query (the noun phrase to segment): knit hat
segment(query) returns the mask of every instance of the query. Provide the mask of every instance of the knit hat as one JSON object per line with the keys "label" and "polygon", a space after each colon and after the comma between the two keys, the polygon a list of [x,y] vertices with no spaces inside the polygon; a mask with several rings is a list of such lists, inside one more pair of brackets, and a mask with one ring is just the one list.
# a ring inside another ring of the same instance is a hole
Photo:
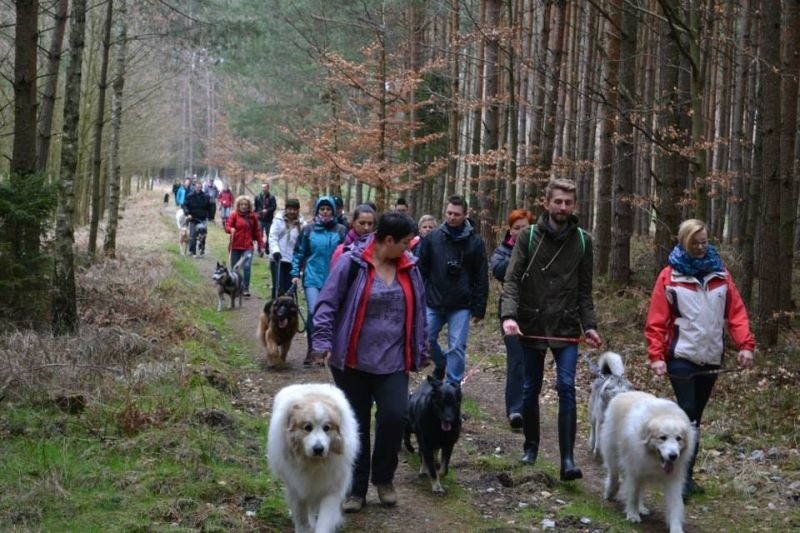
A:
{"label": "knit hat", "polygon": [[291,198],[293,199],[287,199],[285,203],[285,208],[293,208],[298,209],[300,208],[300,204],[298,199],[297,199]]}

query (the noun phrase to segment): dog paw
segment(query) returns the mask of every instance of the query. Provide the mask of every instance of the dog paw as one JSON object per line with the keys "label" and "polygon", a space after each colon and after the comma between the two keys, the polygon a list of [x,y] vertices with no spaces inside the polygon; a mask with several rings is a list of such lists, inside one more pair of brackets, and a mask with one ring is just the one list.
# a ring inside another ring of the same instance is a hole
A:
{"label": "dog paw", "polygon": [[437,481],[433,481],[431,485],[432,491],[435,495],[439,495],[440,496],[445,494],[445,490],[443,486]]}
{"label": "dog paw", "polygon": [[630,511],[626,511],[626,520],[633,523],[639,523],[641,522],[641,518],[639,514],[635,512]]}
{"label": "dog paw", "polygon": [[644,505],[640,505],[639,508],[639,514],[642,515],[647,516],[651,514],[651,511]]}

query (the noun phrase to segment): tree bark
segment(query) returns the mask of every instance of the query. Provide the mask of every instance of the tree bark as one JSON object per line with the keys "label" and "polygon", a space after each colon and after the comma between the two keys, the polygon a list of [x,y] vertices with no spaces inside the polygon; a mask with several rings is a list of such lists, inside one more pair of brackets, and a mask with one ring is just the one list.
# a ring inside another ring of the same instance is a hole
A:
{"label": "tree bark", "polygon": [[783,35],[783,64],[781,80],[781,108],[780,117],[782,121],[780,141],[781,160],[780,165],[781,183],[780,196],[781,200],[780,225],[780,258],[778,262],[780,273],[780,292],[779,309],[787,311],[792,310],[794,306],[791,298],[792,276],[792,269],[794,261],[794,248],[795,212],[798,200],[797,194],[798,188],[795,176],[795,149],[797,136],[798,80],[800,73],[800,48],[797,44],[800,40],[800,3],[796,0],[783,0],[785,21]]}
{"label": "tree bark", "polygon": [[111,43],[111,33],[113,14],[113,0],[107,0],[104,25],[101,58],[101,65],[98,83],[97,107],[94,128],[94,140],[92,164],[91,189],[91,211],[90,228],[88,244],[88,252],[91,258],[95,257],[99,223],[101,216],[101,189],[102,147],[103,132],[105,120],[105,105],[108,80],[108,68]]}
{"label": "tree bark", "polygon": [[57,0],[54,9],[54,25],[49,49],[47,55],[47,71],[45,85],[43,91],[41,109],[39,115],[37,135],[37,171],[41,173],[45,172],[47,168],[52,135],[52,126],[58,83],[61,58],[69,4],[69,0]]}
{"label": "tree bark", "polygon": [[613,282],[621,285],[629,283],[631,277],[630,258],[630,242],[633,231],[633,207],[636,166],[636,157],[633,141],[633,127],[637,104],[633,99],[636,92],[636,66],[638,15],[636,11],[627,4],[622,8],[622,22],[619,88],[619,111],[620,119],[617,126],[616,163],[614,175],[614,215],[612,229],[612,243],[610,261],[610,277]]}
{"label": "tree bark", "polygon": [[81,104],[82,58],[85,36],[86,0],[73,0],[70,18],[69,61],[66,76],[60,174],[58,186],[58,204],[56,218],[55,245],[55,268],[53,284],[52,323],[53,331],[55,335],[73,334],[78,331],[79,323],[77,309],[74,267],[74,189],[78,160],[78,132]]}
{"label": "tree bark", "polygon": [[111,258],[116,257],[116,238],[119,214],[121,171],[119,156],[120,148],[120,137],[122,121],[122,107],[125,76],[127,45],[127,0],[119,0],[116,20],[117,28],[116,37],[117,49],[114,79],[112,87],[112,99],[110,143],[108,197],[108,219],[103,249],[105,256]]}
{"label": "tree bark", "polygon": [[616,133],[616,118],[618,103],[619,64],[621,49],[622,0],[610,0],[610,20],[605,21],[606,58],[603,63],[604,80],[601,89],[605,99],[600,120],[597,201],[597,212],[595,232],[595,271],[599,274],[607,274],[610,260],[611,236],[611,211],[614,155],[614,137]]}
{"label": "tree bark", "polygon": [[758,124],[762,146],[762,169],[763,173],[761,213],[761,231],[759,235],[757,257],[759,285],[756,336],[761,344],[768,347],[776,345],[778,329],[775,314],[779,309],[779,295],[782,290],[789,291],[791,287],[781,287],[778,266],[780,250],[779,245],[781,177],[780,166],[780,140],[781,120],[780,113],[781,91],[780,76],[776,68],[780,63],[781,9],[780,0],[761,0],[761,68],[760,72],[761,102],[761,119]]}

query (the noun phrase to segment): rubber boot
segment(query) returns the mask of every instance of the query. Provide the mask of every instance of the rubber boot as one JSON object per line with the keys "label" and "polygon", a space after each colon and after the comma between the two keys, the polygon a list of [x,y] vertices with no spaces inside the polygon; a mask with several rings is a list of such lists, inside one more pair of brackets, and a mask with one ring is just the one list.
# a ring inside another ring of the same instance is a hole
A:
{"label": "rubber boot", "polygon": [[538,454],[540,435],[540,423],[539,408],[538,403],[530,407],[523,405],[522,413],[523,423],[524,445],[523,444],[524,453],[520,461],[526,465],[531,465],[535,464]]}
{"label": "rubber boot", "polygon": [[558,419],[559,447],[561,460],[560,479],[563,481],[571,481],[583,477],[581,470],[575,466],[573,458],[573,451],[576,433],[577,415],[575,408],[559,412]]}
{"label": "rubber boot", "polygon": [[702,494],[706,491],[701,486],[697,485],[693,478],[693,472],[699,448],[699,433],[698,431],[697,440],[695,444],[694,453],[688,465],[687,475],[682,488],[682,495],[684,502],[693,495]]}

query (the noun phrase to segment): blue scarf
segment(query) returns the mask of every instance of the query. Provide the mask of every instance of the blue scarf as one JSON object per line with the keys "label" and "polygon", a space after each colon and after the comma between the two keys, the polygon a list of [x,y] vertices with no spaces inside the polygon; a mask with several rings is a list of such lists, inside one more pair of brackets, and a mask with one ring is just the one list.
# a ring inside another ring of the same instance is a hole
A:
{"label": "blue scarf", "polygon": [[679,244],[674,247],[669,256],[668,261],[669,265],[674,269],[684,274],[702,278],[713,272],[720,272],[724,271],[724,266],[720,257],[716,249],[713,245],[709,244],[706,250],[705,256],[701,258],[696,258],[688,254],[681,244]]}

